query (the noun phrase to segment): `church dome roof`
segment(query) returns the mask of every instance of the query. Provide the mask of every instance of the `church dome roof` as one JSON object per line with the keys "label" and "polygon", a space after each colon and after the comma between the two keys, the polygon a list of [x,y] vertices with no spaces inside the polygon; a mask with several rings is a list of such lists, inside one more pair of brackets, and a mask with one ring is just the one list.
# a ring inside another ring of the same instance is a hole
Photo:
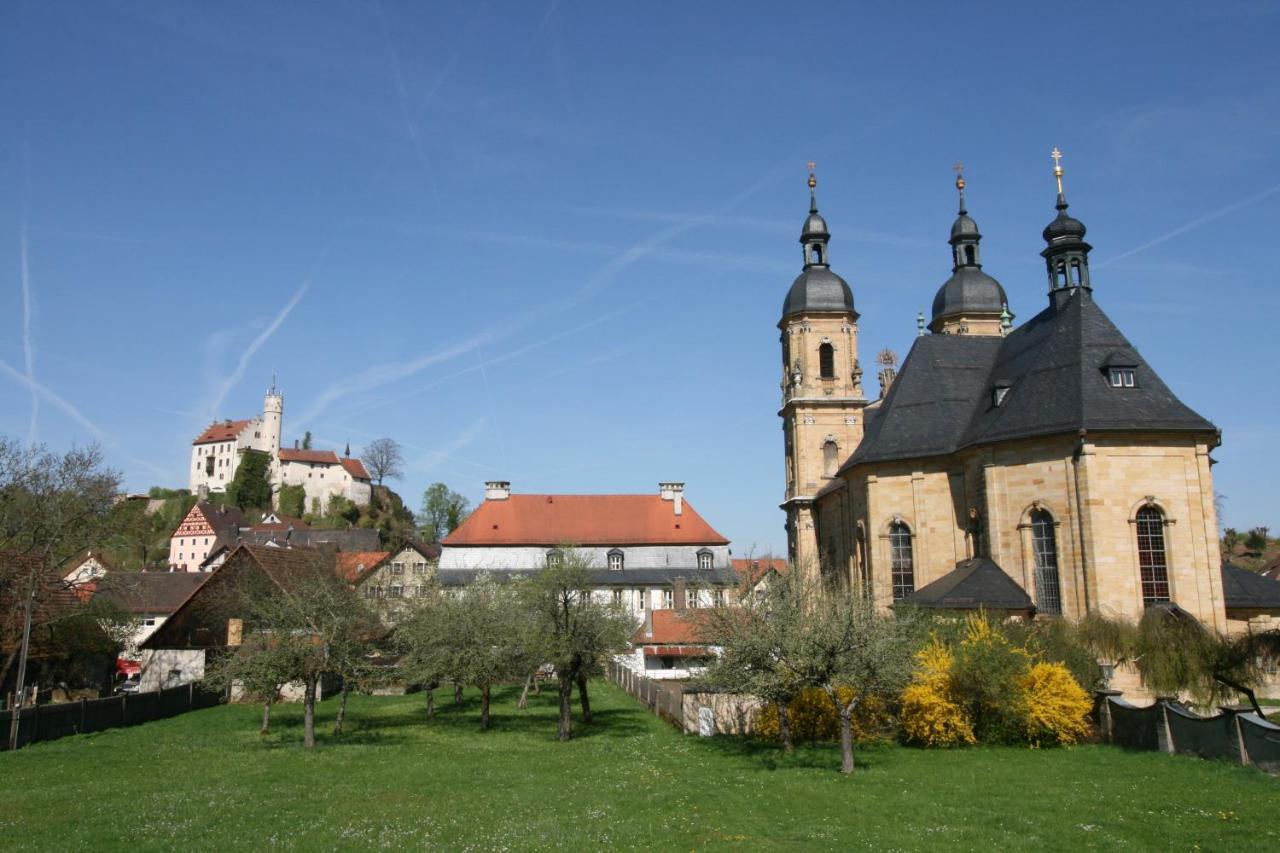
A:
{"label": "church dome roof", "polygon": [[802,271],[794,281],[785,299],[782,313],[784,317],[805,312],[843,312],[856,313],[851,289],[847,282],[825,266],[811,266]]}
{"label": "church dome roof", "polygon": [[1067,205],[1064,198],[1060,195],[1057,206],[1058,214],[1043,230],[1042,235],[1046,242],[1052,244],[1066,238],[1083,239],[1086,232],[1086,226],[1079,220],[1067,214]]}
{"label": "church dome roof", "polygon": [[829,233],[827,224],[822,216],[815,210],[812,209],[805,221],[800,238],[800,242],[807,242],[811,239],[817,237],[829,237]]}
{"label": "church dome roof", "polygon": [[956,269],[952,276],[941,286],[934,299],[932,309],[934,322],[945,316],[981,313],[1000,314],[1007,302],[1005,291],[998,281],[975,266],[964,266]]}
{"label": "church dome roof", "polygon": [[978,226],[975,220],[963,212],[957,218],[951,228],[950,236],[952,241],[964,237],[980,237]]}

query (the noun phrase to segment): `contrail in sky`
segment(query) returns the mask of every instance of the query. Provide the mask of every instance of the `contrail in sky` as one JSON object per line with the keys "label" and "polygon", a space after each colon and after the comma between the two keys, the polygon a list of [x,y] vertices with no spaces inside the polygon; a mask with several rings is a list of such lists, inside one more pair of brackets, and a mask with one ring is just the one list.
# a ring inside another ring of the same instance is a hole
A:
{"label": "contrail in sky", "polygon": [[266,329],[257,336],[243,352],[234,371],[223,383],[210,408],[210,418],[216,417],[218,409],[222,406],[231,389],[243,378],[252,357],[280,327],[310,287],[314,276],[314,271],[306,279]]}
{"label": "contrail in sky", "polygon": [[39,392],[38,394],[34,370],[34,351],[31,326],[32,301],[29,275],[28,232],[27,214],[24,208],[21,226],[20,249],[20,275],[23,299],[22,332],[26,377],[30,384],[31,404],[28,438],[28,444],[36,443],[38,432]]}
{"label": "contrail in sky", "polygon": [[48,388],[42,385],[28,375],[17,370],[4,361],[0,359],[0,369],[28,388],[34,397],[42,396],[56,407],[62,410],[94,436],[94,438],[104,443],[110,443],[106,435],[72,404]]}
{"label": "contrail in sky", "polygon": [[1280,184],[1247,198],[1206,214],[1140,246],[1107,259],[1094,266],[1098,268],[1104,267],[1165,242],[1202,225],[1228,215],[1280,192]]}

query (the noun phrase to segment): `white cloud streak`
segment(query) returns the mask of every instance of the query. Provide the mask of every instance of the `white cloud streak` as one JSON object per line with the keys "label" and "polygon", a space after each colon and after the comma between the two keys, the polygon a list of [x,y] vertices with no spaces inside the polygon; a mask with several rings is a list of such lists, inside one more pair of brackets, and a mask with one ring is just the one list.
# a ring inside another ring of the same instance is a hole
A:
{"label": "white cloud streak", "polygon": [[442,446],[429,450],[417,461],[416,466],[419,470],[430,471],[450,461],[455,454],[472,444],[483,432],[488,424],[489,417],[481,416],[466,428],[457,436]]}
{"label": "white cloud streak", "polygon": [[28,434],[28,444],[34,444],[38,438],[38,420],[40,396],[38,392],[34,369],[35,359],[32,331],[32,302],[29,265],[29,240],[27,214],[24,209],[21,226],[20,241],[20,277],[23,301],[22,326],[23,347],[26,376],[29,383],[31,398],[31,409]]}
{"label": "white cloud streak", "polygon": [[1218,209],[1195,219],[1171,231],[1135,248],[1095,264],[1094,268],[1102,268],[1147,250],[1177,237],[1200,226],[1228,215],[1265,199],[1280,192],[1279,184],[1247,198]]}
{"label": "white cloud streak", "polygon": [[308,276],[286,304],[267,327],[256,337],[242,353],[234,370],[223,382],[209,408],[209,418],[216,418],[219,409],[225,401],[232,388],[242,380],[251,359],[281,326],[291,313],[311,286],[313,276]]}
{"label": "white cloud streak", "polygon": [[28,375],[16,369],[0,359],[0,370],[9,375],[18,382],[28,388],[33,396],[42,397],[57,408],[63,411],[90,433],[97,440],[105,444],[111,443],[105,433],[86,417],[72,404],[50,389],[44,386]]}

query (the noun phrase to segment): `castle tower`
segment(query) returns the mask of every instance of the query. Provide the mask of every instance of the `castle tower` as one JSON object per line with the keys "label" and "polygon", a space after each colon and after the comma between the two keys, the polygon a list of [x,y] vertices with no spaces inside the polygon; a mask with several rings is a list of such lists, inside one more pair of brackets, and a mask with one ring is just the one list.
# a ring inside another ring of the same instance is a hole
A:
{"label": "castle tower", "polygon": [[968,215],[964,192],[966,184],[961,164],[956,164],[956,186],[959,196],[958,216],[952,226],[949,242],[952,248],[953,274],[938,291],[933,302],[930,330],[936,334],[1002,335],[1014,318],[1007,312],[1007,296],[998,281],[982,270],[980,247],[981,235],[976,222]]}
{"label": "castle tower", "polygon": [[778,413],[783,422],[786,470],[785,513],[790,558],[805,571],[818,572],[818,553],[813,504],[817,491],[830,482],[861,439],[863,430],[862,410],[867,404],[861,385],[862,374],[857,355],[857,315],[850,286],[830,269],[828,253],[829,230],[816,205],[816,179],[809,163],[810,210],[800,237],[804,259],[803,269],[787,293],[780,322],[782,359],[782,406]]}
{"label": "castle tower", "polygon": [[281,445],[283,406],[283,395],[278,388],[273,374],[273,382],[264,399],[262,439],[265,445],[262,449],[271,455],[273,461]]}

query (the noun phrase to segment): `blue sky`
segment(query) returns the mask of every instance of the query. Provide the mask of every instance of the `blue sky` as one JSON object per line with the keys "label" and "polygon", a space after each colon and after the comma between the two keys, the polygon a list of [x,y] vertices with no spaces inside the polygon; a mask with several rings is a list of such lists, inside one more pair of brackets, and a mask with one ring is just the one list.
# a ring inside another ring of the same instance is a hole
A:
{"label": "blue sky", "polygon": [[1040,231],[1054,213],[1050,148],[1061,147],[1072,211],[1089,225],[1096,298],[1181,398],[1224,429],[1215,477],[1231,526],[1280,525],[1276,353],[1276,230],[1280,225],[1280,6],[1275,3],[987,4],[507,3],[431,4],[354,0],[328,3],[9,3],[0,16],[0,434],[62,446],[98,440],[131,488],[184,484],[190,441],[211,418],[253,416],[274,370],[286,395],[286,442],[310,428],[326,448],[391,435],[407,447],[408,473],[394,485],[415,506],[425,485],[440,479],[478,501],[484,479],[506,478],[524,492],[650,492],[660,479],[686,480],[690,501],[743,552],[784,548],[777,328],[781,300],[801,263],[797,235],[806,210],[805,161],[818,161],[820,205],[832,228],[831,262],[855,289],[865,367],[883,346],[907,354],[916,320],[950,272],[946,239],[955,210],[952,162],[966,162],[970,211],[982,226],[985,269],[1001,280],[1022,320],[1046,304]]}

